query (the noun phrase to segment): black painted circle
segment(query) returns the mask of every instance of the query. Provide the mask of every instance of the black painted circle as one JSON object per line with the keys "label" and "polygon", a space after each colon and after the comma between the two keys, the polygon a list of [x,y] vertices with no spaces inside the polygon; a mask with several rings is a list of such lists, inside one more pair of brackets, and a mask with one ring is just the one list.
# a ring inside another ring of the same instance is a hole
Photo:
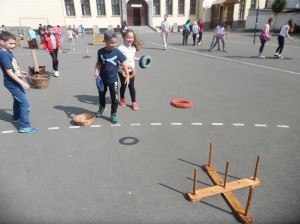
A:
{"label": "black painted circle", "polygon": [[138,143],[139,141],[140,140],[134,137],[124,137],[120,139],[119,142],[120,144],[125,145],[133,145]]}

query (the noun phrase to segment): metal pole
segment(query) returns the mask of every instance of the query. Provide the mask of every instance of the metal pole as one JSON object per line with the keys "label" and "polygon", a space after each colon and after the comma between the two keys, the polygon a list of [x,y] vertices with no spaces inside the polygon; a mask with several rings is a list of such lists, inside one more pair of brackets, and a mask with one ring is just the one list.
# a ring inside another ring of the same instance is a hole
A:
{"label": "metal pole", "polygon": [[258,3],[256,15],[256,20],[254,32],[254,37],[253,44],[255,44],[256,34],[256,32],[258,24],[259,10],[259,0],[258,1]]}

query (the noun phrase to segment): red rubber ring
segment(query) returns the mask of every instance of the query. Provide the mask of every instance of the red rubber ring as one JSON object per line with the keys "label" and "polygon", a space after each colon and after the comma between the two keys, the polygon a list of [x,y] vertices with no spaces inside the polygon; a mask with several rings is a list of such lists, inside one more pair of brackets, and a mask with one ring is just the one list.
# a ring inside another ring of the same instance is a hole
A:
{"label": "red rubber ring", "polygon": [[190,101],[182,99],[174,99],[169,103],[173,106],[179,108],[191,108],[193,105],[194,104]]}

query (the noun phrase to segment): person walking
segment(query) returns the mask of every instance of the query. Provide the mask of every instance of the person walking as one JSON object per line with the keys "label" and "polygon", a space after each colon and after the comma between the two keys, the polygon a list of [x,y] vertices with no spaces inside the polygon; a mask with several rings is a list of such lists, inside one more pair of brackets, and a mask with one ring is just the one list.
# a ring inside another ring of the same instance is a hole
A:
{"label": "person walking", "polygon": [[52,64],[55,78],[59,76],[58,67],[59,62],[58,59],[58,53],[60,50],[60,46],[59,41],[57,35],[54,35],[53,31],[53,27],[50,25],[47,26],[47,31],[44,35],[42,42],[43,48],[45,51],[49,53],[52,59]]}
{"label": "person walking", "polygon": [[168,16],[166,13],[164,16],[164,21],[162,21],[161,26],[161,35],[163,39],[163,49],[166,50],[167,48],[168,38],[170,31],[171,27],[169,22],[167,21],[168,17]]}
{"label": "person walking", "polygon": [[22,76],[28,77],[28,73],[21,70],[16,59],[13,54],[13,51],[16,47],[16,39],[14,35],[8,32],[4,31],[0,34],[0,45],[3,47],[0,51],[0,66],[3,73],[4,86],[9,90],[13,97],[13,110],[12,123],[19,123],[19,133],[33,133],[37,132],[37,129],[32,127],[31,126],[29,118],[30,114],[30,103],[25,91],[26,90],[30,89],[30,87],[27,83],[22,80]]}
{"label": "person walking", "polygon": [[190,24],[190,20],[189,18],[183,26],[183,30],[182,34],[183,36],[183,40],[182,44],[185,45],[187,45],[188,37],[190,34],[190,26],[189,22]]}
{"label": "person walking", "polygon": [[63,41],[63,36],[62,27],[61,29],[60,25],[57,25],[56,29],[56,33],[58,37],[60,43],[64,42]]}
{"label": "person walking", "polygon": [[71,26],[69,24],[67,31],[67,35],[70,45],[70,50],[74,50],[73,51],[75,50],[74,42],[74,38],[75,34]]}
{"label": "person walking", "polygon": [[36,40],[36,34],[34,30],[30,27],[29,28],[28,33],[30,37],[32,44],[33,48],[36,49],[34,48],[38,49],[37,43]]}
{"label": "person walking", "polygon": [[265,43],[271,39],[271,36],[269,30],[270,32],[270,27],[271,27],[274,21],[274,20],[271,16],[268,20],[268,22],[264,25],[261,34],[260,32],[260,37],[261,45],[259,49],[258,59],[259,58],[261,58],[262,59],[266,57],[262,54],[265,44]]}
{"label": "person walking", "polygon": [[278,36],[278,45],[279,45],[277,49],[276,50],[274,57],[277,58],[283,58],[282,53],[284,46],[285,40],[285,36],[287,36],[289,40],[293,41],[293,38],[290,37],[289,32],[293,32],[294,30],[295,24],[293,19],[290,19],[287,24],[282,26],[280,32]]}
{"label": "person walking", "polygon": [[85,36],[85,29],[83,25],[81,24],[80,26],[83,39]]}
{"label": "person walking", "polygon": [[192,27],[193,37],[193,46],[195,46],[197,37],[197,34],[199,37],[199,27],[196,21],[195,20]]}
{"label": "person walking", "polygon": [[116,33],[112,30],[108,30],[104,32],[104,37],[105,47],[98,50],[98,54],[97,61],[95,65],[95,70],[94,74],[96,79],[100,78],[103,83],[103,90],[98,89],[100,106],[98,111],[96,112],[96,116],[101,116],[105,110],[106,102],[105,96],[108,88],[109,88],[111,100],[111,120],[114,124],[118,122],[117,112],[118,104],[118,74],[117,76],[118,71],[119,63],[121,64],[126,74],[126,78],[124,83],[128,85],[130,81],[129,78],[129,74],[126,62],[126,58],[122,52],[116,48],[117,44],[117,37]]}
{"label": "person walking", "polygon": [[[122,36],[124,40],[124,43],[117,48],[125,55],[126,59],[126,64],[132,66],[130,67],[135,68],[135,61],[139,61],[141,59],[135,56],[136,51],[139,51],[141,47],[141,44],[139,40],[133,30],[128,29]],[[119,67],[119,71],[118,74],[120,81],[121,85],[120,92],[120,106],[126,106],[125,99],[125,93],[126,89],[125,78],[124,78],[122,73],[123,69],[123,67]],[[138,110],[138,106],[136,102],[136,92],[134,84],[135,78],[135,76],[130,79],[128,86],[131,98],[132,104],[132,109],[134,110]]]}
{"label": "person walking", "polygon": [[198,45],[202,45],[203,34],[204,30],[205,24],[202,20],[203,19],[200,19],[198,20],[199,32]]}
{"label": "person walking", "polygon": [[[213,38],[209,49],[213,49],[212,48],[214,44],[217,39],[217,35],[219,31],[220,27],[221,26],[217,25],[214,30]],[[218,51],[220,51],[220,46],[219,41],[217,42],[218,46]]]}

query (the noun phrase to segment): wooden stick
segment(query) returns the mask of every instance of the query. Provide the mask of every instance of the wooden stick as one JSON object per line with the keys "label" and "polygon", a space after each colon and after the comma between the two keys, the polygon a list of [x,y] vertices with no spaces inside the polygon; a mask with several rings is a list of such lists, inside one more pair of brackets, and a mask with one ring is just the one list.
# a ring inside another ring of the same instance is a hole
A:
{"label": "wooden stick", "polygon": [[224,189],[226,186],[228,173],[229,162],[227,162],[226,165],[225,175],[224,180]]}
{"label": "wooden stick", "polygon": [[197,174],[197,168],[194,168],[194,175],[193,188],[193,195],[197,194],[196,193],[196,188]]}
{"label": "wooden stick", "polygon": [[210,143],[210,148],[209,159],[208,166],[211,167],[212,151],[213,151],[213,143]]}
{"label": "wooden stick", "polygon": [[259,166],[260,156],[257,156],[257,160],[255,170],[253,179],[256,180],[257,176],[258,168]]}
{"label": "wooden stick", "polygon": [[36,55],[35,50],[32,50],[31,53],[32,53],[32,57],[33,61],[34,69],[35,74],[39,74],[39,67]]}
{"label": "wooden stick", "polygon": [[249,190],[248,200],[247,203],[245,211],[245,216],[249,215],[248,214],[251,203],[253,190],[253,186],[251,186]]}

